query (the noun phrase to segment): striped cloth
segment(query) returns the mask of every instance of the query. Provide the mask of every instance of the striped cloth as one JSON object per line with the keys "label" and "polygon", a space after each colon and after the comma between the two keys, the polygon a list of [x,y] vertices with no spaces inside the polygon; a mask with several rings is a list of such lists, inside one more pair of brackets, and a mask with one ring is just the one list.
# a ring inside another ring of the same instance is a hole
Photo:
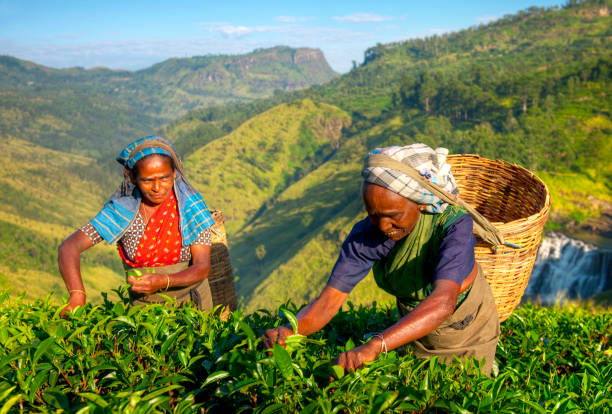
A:
{"label": "striped cloth", "polygon": [[118,162],[128,169],[132,169],[137,162],[148,155],[157,154],[167,155],[172,158],[172,153],[164,148],[154,147],[148,147],[132,153],[135,148],[148,141],[152,141],[159,140],[171,146],[169,142],[163,138],[158,136],[149,136],[135,141],[127,145],[119,154],[116,158]]}
{"label": "striped cloth", "polygon": [[[172,145],[164,138],[157,136],[150,136],[130,143],[122,150],[117,158],[118,162],[129,170],[141,159],[147,155],[156,154],[164,154],[169,156],[173,159],[177,173],[174,185],[174,189],[177,199],[180,218],[180,229],[183,246],[190,245],[196,240],[200,233],[214,224],[214,220],[211,213],[199,192],[195,190],[184,175],[182,165]],[[118,241],[136,216],[142,197],[139,188],[129,180],[124,180],[120,187],[111,197],[101,210],[90,222],[103,239],[112,244]],[[138,151],[134,151],[138,147]]]}
{"label": "striped cloth", "polygon": [[448,204],[422,186],[416,181],[405,174],[393,169],[377,166],[373,167],[368,165],[368,157],[374,154],[383,154],[415,169],[425,178],[447,192],[456,196],[459,191],[454,178],[450,170],[450,165],[445,161],[449,151],[444,148],[433,149],[421,142],[406,146],[394,146],[383,148],[378,148],[367,155],[362,175],[364,182],[376,184],[392,191],[416,203],[426,205],[426,211],[433,213],[440,213],[445,210]]}

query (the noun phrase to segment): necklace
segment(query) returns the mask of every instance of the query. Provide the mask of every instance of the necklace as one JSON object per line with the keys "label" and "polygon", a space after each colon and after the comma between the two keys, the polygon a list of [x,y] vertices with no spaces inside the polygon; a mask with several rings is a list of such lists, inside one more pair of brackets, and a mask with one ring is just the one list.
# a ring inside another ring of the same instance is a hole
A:
{"label": "necklace", "polygon": [[150,216],[147,213],[146,209],[142,203],[141,204],[139,210],[142,218],[143,218],[145,224],[147,224],[149,220]]}

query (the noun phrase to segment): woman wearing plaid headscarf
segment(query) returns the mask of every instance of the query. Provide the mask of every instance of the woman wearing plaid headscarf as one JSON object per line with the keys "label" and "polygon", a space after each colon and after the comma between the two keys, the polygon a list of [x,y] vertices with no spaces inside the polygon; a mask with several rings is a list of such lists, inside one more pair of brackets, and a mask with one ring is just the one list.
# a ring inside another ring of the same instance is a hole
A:
{"label": "woman wearing plaid headscarf", "polygon": [[[381,332],[372,335],[371,340],[338,356],[337,363],[347,370],[356,369],[389,350],[410,345],[416,355],[425,358],[436,356],[447,363],[456,357],[486,359],[481,368],[487,375],[491,372],[500,331],[498,317],[492,293],[474,256],[475,238],[472,226],[481,219],[469,206],[461,207],[456,204],[458,189],[446,160],[448,152],[445,148],[433,149],[423,144],[415,144],[403,147],[391,147],[375,150],[366,157],[363,172],[362,196],[368,217],[356,223],[345,241],[327,284],[320,296],[298,313],[298,333],[307,335],[317,331],[327,324],[340,308],[354,286],[372,270],[377,285],[396,297],[400,320]],[[283,326],[266,331],[265,338],[268,347],[276,342],[282,345],[286,337],[294,333],[290,327]]]}
{"label": "woman wearing plaid headscarf", "polygon": [[86,294],[80,271],[80,253],[103,240],[112,244],[116,244],[126,272],[127,281],[130,285],[130,301],[135,304],[160,303],[165,301],[158,293],[176,298],[179,304],[193,302],[200,308],[212,309],[212,300],[207,279],[210,267],[210,252],[211,244],[210,227],[214,222],[210,212],[201,196],[186,179],[181,162],[170,142],[159,136],[150,136],[130,143],[120,153],[116,160],[124,167],[124,179],[119,188],[94,218],[66,239],[59,247],[59,269],[70,295],[69,301],[61,314],[86,303]]}

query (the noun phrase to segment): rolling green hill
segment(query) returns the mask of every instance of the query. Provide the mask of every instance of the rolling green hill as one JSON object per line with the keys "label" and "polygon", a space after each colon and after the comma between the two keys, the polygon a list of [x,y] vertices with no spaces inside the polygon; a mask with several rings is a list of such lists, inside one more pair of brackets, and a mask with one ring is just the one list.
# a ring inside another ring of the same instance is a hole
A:
{"label": "rolling green hill", "polygon": [[185,166],[190,172],[193,184],[198,188],[205,188],[206,201],[216,208],[222,208],[228,221],[227,228],[229,234],[238,233],[245,225],[254,220],[270,205],[275,204],[277,196],[286,188],[326,160],[340,144],[341,130],[350,123],[348,115],[337,108],[324,104],[316,104],[308,99],[280,105],[246,122],[231,133],[204,146],[186,159]]}
{"label": "rolling green hill", "polygon": [[[333,104],[351,114],[351,126],[345,129],[340,146],[325,163],[278,195],[247,227],[230,235],[232,259],[239,277],[238,288],[247,309],[275,306],[289,298],[299,302],[311,299],[324,285],[343,239],[354,221],[363,216],[358,195],[359,172],[363,156],[375,146],[400,145],[420,141],[433,146],[445,146],[455,153],[478,153],[483,156],[517,162],[540,173],[549,183],[554,201],[549,228],[574,229],[600,221],[605,210],[612,206],[611,128],[611,50],[612,20],[608,10],[598,2],[586,2],[580,6],[549,10],[533,9],[488,25],[441,37],[377,46],[369,51],[362,66],[329,84],[292,94],[288,98],[304,97]],[[354,302],[384,301],[390,298],[373,295],[372,280],[366,280],[352,296]],[[218,207],[236,210],[234,202]]]}
{"label": "rolling green hill", "polygon": [[[19,139],[8,138],[0,140],[0,247],[0,287],[12,293],[25,292],[28,298],[42,297],[49,293],[55,293],[57,298],[65,295],[65,289],[57,268],[57,249],[61,241],[83,224],[101,207],[108,195],[98,183],[108,179],[108,175],[99,169],[95,161],[87,157],[47,149]],[[86,286],[92,300],[100,301],[99,293],[116,287],[121,281],[122,270],[114,247],[102,245],[85,253],[82,268]]]}
{"label": "rolling green hill", "polygon": [[329,81],[337,75],[329,66],[320,50],[301,48],[276,47],[269,49],[260,49],[245,55],[220,55],[170,59],[140,71],[112,70],[104,68],[85,69],[81,68],[53,69],[7,56],[0,56],[0,135],[11,135],[54,149],[97,156],[106,153],[107,146],[116,147],[138,136],[150,135],[154,129],[197,107],[252,100],[272,95],[275,90],[294,90]]}
{"label": "rolling green hill", "polygon": [[[362,65],[328,83],[297,91],[278,92],[268,98],[197,109],[165,125],[160,131],[175,143],[185,158],[186,172],[209,205],[224,212],[239,295],[245,308],[273,308],[290,298],[299,303],[310,300],[323,287],[345,236],[354,222],[364,215],[359,196],[360,170],[364,155],[376,146],[401,145],[417,142],[446,147],[453,153],[469,153],[516,162],[539,173],[551,189],[553,204],[549,228],[594,232],[612,238],[612,224],[604,224],[612,211],[612,41],[612,1],[591,0],[552,9],[533,8],[491,23],[442,36],[374,46],[367,51]],[[24,237],[45,239],[44,226],[62,225],[71,230],[95,212],[116,181],[107,167],[111,162],[57,153],[55,168],[63,183],[78,179],[82,188],[93,188],[95,203],[88,199],[73,214],[62,217],[72,203],[81,203],[78,187],[44,200],[45,185],[55,186],[52,177],[42,181],[40,168],[30,168],[22,173],[26,183],[32,177],[33,189],[26,193],[23,205],[16,201],[19,188],[17,171],[2,183],[7,189],[3,200],[7,225],[22,214],[38,224],[28,223]],[[197,86],[197,79],[175,68],[178,63],[172,60],[146,70],[150,79],[175,74],[175,85],[185,92]],[[369,277],[350,295],[353,303],[390,300],[375,289]],[[35,157],[31,164],[44,165],[50,157],[42,147],[33,146],[28,152],[13,157]],[[220,85],[240,70],[231,66],[216,67]],[[49,136],[59,137],[61,116],[46,120]],[[19,107],[9,106],[2,116],[19,117]],[[64,208],[45,213],[45,204],[55,201]],[[5,154],[24,144],[11,138]],[[105,142],[105,148],[115,153],[119,143]],[[30,269],[36,262],[26,262],[19,269]],[[163,103],[149,101],[150,108]],[[9,251],[17,244],[9,240]]]}

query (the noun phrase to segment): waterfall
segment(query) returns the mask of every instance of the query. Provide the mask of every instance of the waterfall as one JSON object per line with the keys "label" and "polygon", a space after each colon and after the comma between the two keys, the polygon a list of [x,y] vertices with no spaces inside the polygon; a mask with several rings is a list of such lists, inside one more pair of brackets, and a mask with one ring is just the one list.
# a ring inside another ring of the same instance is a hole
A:
{"label": "waterfall", "polygon": [[540,301],[545,304],[549,304],[569,298],[587,298],[604,290],[612,288],[612,250],[601,249],[594,245],[578,240],[570,238],[560,233],[552,232],[545,237],[540,247],[528,285],[525,291],[525,298]]}

